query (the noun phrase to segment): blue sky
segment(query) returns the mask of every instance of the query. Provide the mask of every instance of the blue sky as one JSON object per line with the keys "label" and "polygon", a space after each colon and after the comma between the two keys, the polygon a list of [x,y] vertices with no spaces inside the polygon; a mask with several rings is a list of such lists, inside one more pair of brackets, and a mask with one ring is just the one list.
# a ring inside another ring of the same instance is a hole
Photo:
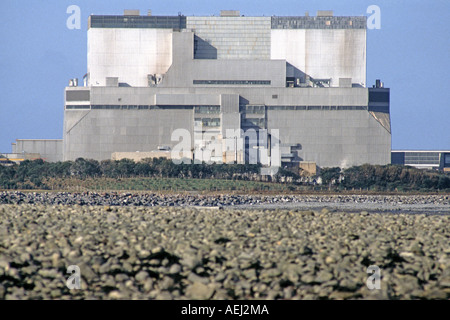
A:
{"label": "blue sky", "polygon": [[[305,11],[315,16],[317,10],[333,10],[335,15],[366,15],[367,6],[376,5],[381,8],[381,30],[367,30],[367,84],[371,86],[380,78],[391,91],[392,149],[450,149],[450,26],[450,1],[446,0],[387,0],[354,1],[346,0],[270,1],[258,0],[233,1],[193,0],[126,1],[112,0],[108,1],[92,0],[55,0],[47,1],[27,0],[0,0],[0,7],[0,152],[11,152],[11,143],[17,139],[62,139],[63,123],[64,88],[70,78],[82,78],[86,72],[87,48],[87,19],[90,14],[123,14],[123,9],[140,9],[142,15],[152,8],[153,15],[176,15],[180,12],[185,15],[218,15],[221,9],[235,9],[246,15],[304,15]],[[78,5],[81,10],[81,30],[70,30],[65,26],[69,16],[66,12],[69,5]]]}

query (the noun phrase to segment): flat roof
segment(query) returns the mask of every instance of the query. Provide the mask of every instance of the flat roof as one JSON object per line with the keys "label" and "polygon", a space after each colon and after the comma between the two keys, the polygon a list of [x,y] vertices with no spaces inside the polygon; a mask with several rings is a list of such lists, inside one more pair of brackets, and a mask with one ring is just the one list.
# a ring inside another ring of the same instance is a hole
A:
{"label": "flat roof", "polygon": [[450,150],[391,150],[391,152],[429,152],[446,153],[450,153]]}
{"label": "flat roof", "polygon": [[245,15],[228,17],[220,16],[191,16],[187,17],[183,15],[173,16],[160,16],[114,15],[90,15],[88,22],[88,28],[159,28],[186,29],[187,19],[206,18],[217,20],[231,21],[238,19],[265,18],[271,20],[271,29],[366,29],[367,23],[367,16],[243,16]]}
{"label": "flat roof", "polygon": [[61,140],[61,141],[64,139],[16,139],[16,141],[50,141],[48,140],[53,141],[57,141]]}

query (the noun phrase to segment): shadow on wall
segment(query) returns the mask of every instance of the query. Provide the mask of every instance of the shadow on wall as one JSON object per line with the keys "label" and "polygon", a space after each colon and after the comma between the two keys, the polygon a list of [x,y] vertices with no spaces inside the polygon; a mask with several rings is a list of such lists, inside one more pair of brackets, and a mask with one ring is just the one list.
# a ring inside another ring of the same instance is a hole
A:
{"label": "shadow on wall", "polygon": [[307,75],[302,71],[297,68],[288,62],[286,62],[286,76],[287,78],[300,79],[300,83],[304,83]]}
{"label": "shadow on wall", "polygon": [[217,59],[217,49],[208,42],[195,35],[194,38],[194,59]]}

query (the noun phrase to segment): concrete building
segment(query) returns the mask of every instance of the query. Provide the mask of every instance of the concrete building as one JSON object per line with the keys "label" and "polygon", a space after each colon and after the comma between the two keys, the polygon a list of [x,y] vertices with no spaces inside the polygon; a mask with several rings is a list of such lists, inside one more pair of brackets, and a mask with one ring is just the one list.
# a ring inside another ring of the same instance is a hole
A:
{"label": "concrete building", "polygon": [[392,150],[391,157],[391,164],[397,164],[411,166],[421,169],[435,169],[445,171],[450,171],[450,150]]}
{"label": "concrete building", "polygon": [[260,145],[278,145],[279,152],[268,152],[269,163],[275,163],[275,157],[286,165],[297,165],[303,161],[313,162],[322,167],[345,167],[364,164],[389,164],[391,159],[391,136],[389,106],[389,90],[379,82],[371,88],[366,87],[366,17],[337,17],[328,11],[319,11],[317,16],[273,17],[242,17],[238,11],[222,11],[220,16],[201,17],[140,15],[134,11],[126,11],[123,16],[91,15],[88,22],[88,68],[83,87],[78,87],[75,80],[65,90],[63,160],[72,160],[81,157],[99,160],[110,159],[114,153],[149,152],[166,147],[173,150],[181,142],[172,136],[178,128],[190,133],[190,155],[197,156],[208,144],[195,138],[208,132],[222,148],[209,153],[210,160],[229,162],[250,162],[263,159]]}
{"label": "concrete building", "polygon": [[21,159],[35,159],[39,158],[49,162],[53,162],[62,161],[63,155],[63,140],[59,139],[16,139],[16,143],[12,143],[12,154],[15,154],[14,158]]}

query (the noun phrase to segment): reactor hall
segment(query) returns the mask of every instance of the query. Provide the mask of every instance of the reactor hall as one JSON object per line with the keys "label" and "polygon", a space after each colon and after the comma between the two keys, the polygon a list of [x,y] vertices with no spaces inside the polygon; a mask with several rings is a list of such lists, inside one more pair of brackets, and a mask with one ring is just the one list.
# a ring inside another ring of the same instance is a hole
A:
{"label": "reactor hall", "polygon": [[[366,82],[367,17],[363,16],[334,16],[332,11],[319,11],[316,16],[243,16],[239,11],[225,10],[218,16],[169,16],[141,15],[137,10],[125,10],[124,15],[91,15],[88,21],[87,42],[87,72],[82,81],[73,78],[65,90],[64,130],[62,144],[62,160],[74,160],[79,157],[98,160],[127,158],[138,159],[155,156],[225,163],[252,163],[265,161],[269,165],[298,166],[302,163],[313,163],[320,167],[346,167],[364,164],[389,164],[391,160],[390,92],[379,80],[369,87]],[[181,142],[186,147],[179,151]]]}

